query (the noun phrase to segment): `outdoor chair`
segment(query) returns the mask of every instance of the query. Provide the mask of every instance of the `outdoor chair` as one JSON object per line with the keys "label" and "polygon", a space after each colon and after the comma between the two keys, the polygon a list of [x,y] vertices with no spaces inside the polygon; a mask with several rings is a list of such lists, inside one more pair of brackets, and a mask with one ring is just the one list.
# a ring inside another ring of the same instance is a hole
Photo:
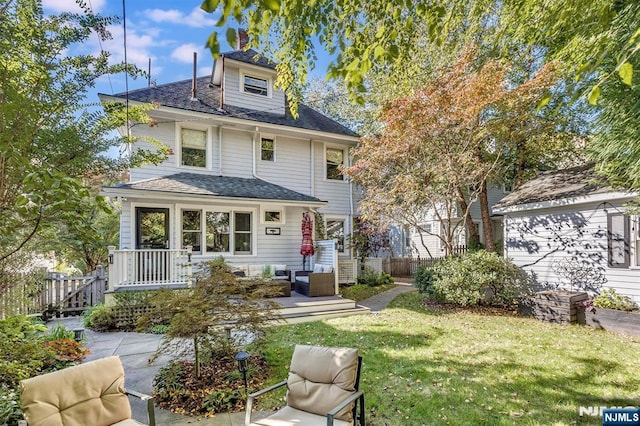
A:
{"label": "outdoor chair", "polygon": [[[358,349],[296,345],[292,358],[288,379],[262,390],[249,395],[246,407],[245,426],[317,426],[334,425],[338,426],[357,425],[365,426],[364,409],[364,393],[359,390],[359,383],[362,357],[358,356]],[[275,413],[263,419],[252,421],[252,407],[254,398],[287,385],[286,406]]]}
{"label": "outdoor chair", "polygon": [[155,415],[152,397],[136,392],[124,390],[124,370],[118,356],[112,356],[27,379],[20,382],[21,393],[20,404],[28,426],[106,426],[110,425],[125,426],[142,424],[132,419],[128,395],[139,398],[147,402],[148,426],[155,426]]}

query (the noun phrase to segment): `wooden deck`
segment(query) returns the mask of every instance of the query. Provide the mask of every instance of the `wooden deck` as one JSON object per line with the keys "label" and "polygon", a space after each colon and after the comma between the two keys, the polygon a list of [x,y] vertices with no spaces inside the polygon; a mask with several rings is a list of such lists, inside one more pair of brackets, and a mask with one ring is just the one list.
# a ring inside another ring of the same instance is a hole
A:
{"label": "wooden deck", "polygon": [[322,320],[324,319],[371,313],[370,309],[357,305],[355,301],[338,296],[308,297],[292,291],[291,296],[272,299],[281,305],[280,313],[287,323],[297,323]]}

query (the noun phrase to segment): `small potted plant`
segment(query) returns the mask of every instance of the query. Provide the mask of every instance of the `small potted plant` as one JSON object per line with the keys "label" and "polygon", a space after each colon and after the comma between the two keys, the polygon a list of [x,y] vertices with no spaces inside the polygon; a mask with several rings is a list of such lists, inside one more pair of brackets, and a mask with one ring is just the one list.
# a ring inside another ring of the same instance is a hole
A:
{"label": "small potted plant", "polygon": [[578,303],[578,307],[581,312],[579,316],[580,322],[595,328],[627,334],[640,337],[640,313],[637,305],[633,300],[626,296],[619,294],[612,288],[608,288],[603,290],[599,295],[591,299]]}

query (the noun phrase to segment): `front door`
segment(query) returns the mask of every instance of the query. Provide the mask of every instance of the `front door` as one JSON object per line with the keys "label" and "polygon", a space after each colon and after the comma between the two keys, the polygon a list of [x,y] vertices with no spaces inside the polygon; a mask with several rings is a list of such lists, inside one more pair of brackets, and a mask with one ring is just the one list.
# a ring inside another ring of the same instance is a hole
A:
{"label": "front door", "polygon": [[136,209],[136,227],[137,231],[136,240],[136,249],[169,249],[169,209],[157,208],[144,208],[140,207]]}
{"label": "front door", "polygon": [[136,262],[137,279],[140,284],[160,284],[166,281],[168,277],[170,254],[167,249],[169,249],[169,209],[140,207],[136,209],[136,249],[137,249],[135,262]]}

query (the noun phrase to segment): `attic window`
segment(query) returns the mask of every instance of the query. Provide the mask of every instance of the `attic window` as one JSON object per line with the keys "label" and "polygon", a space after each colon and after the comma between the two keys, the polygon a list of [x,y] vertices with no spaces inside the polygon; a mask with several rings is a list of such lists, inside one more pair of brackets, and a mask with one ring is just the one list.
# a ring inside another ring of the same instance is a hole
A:
{"label": "attic window", "polygon": [[245,93],[254,94],[267,97],[268,93],[269,84],[268,80],[248,75],[244,75],[243,82],[243,89]]}

